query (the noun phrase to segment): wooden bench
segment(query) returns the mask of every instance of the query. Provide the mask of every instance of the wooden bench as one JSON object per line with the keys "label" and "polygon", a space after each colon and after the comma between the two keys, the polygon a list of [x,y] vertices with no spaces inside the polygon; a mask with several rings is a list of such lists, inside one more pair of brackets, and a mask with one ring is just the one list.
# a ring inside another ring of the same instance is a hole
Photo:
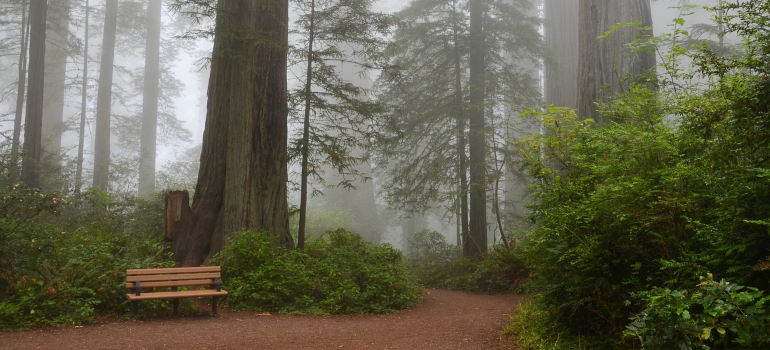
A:
{"label": "wooden bench", "polygon": [[[192,297],[213,297],[212,306],[213,315],[217,315],[217,297],[223,297],[228,295],[227,291],[221,289],[221,279],[220,266],[208,266],[204,267],[170,268],[140,269],[127,269],[126,274],[126,288],[135,292],[127,294],[127,298],[132,301],[132,311],[136,313],[139,301],[157,299],[173,299],[174,314],[178,312],[178,299]],[[179,291],[178,287],[198,287],[207,285],[209,289],[194,289]],[[154,291],[155,288],[170,288],[170,291]],[[142,289],[149,289],[149,292]]]}

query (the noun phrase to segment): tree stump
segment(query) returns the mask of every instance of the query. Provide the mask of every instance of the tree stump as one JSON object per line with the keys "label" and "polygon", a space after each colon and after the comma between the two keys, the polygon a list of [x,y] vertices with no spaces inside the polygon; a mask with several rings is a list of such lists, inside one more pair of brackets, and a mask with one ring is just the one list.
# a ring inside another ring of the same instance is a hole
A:
{"label": "tree stump", "polygon": [[166,193],[165,206],[165,222],[164,245],[170,246],[174,259],[179,266],[187,267],[191,265],[185,258],[192,251],[190,235],[193,215],[189,205],[189,193],[186,191],[170,191]]}

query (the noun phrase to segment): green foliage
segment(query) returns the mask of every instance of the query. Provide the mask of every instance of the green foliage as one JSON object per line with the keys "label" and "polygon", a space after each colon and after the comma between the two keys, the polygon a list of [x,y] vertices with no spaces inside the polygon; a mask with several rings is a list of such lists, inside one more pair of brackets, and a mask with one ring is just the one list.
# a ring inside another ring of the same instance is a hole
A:
{"label": "green foliage", "polygon": [[[460,267],[458,261],[461,254],[459,247],[447,243],[445,237],[441,234],[435,231],[424,230],[414,234],[408,241],[409,250],[407,256],[410,270],[421,284],[427,287],[448,287],[448,281],[458,274],[456,268]],[[465,273],[465,269],[462,269],[461,275]]]}
{"label": "green foliage", "polygon": [[409,241],[410,250],[408,256],[409,268],[420,283],[427,287],[490,293],[504,293],[517,291],[528,275],[519,251],[514,250],[497,246],[481,259],[473,259],[462,257],[459,248],[448,244],[443,235],[437,232],[425,230],[415,234]]}
{"label": "green foliage", "polygon": [[[467,117],[470,94],[468,70],[470,55],[469,1],[429,0],[414,0],[396,15],[403,21],[393,36],[394,44],[390,51],[392,64],[400,69],[384,71],[378,80],[383,92],[380,98],[391,106],[391,110],[378,120],[381,136],[378,140],[378,161],[389,174],[382,191],[390,207],[403,212],[420,212],[434,203],[449,203],[458,201],[459,193],[468,190],[460,188],[459,174],[466,171],[459,168],[461,160],[467,152],[468,126]],[[491,157],[486,164],[487,174],[498,174],[497,166],[515,155],[504,140],[509,137],[508,112],[536,105],[539,99],[538,82],[533,78],[532,69],[540,64],[544,49],[538,31],[540,20],[531,14],[535,12],[534,2],[527,0],[491,1],[484,3],[485,64],[484,68],[486,132],[484,136]]]}
{"label": "green foliage", "polygon": [[737,72],[766,77],[770,74],[770,64],[768,64],[768,55],[770,55],[770,3],[763,0],[751,0],[740,2],[726,2],[722,4],[725,14],[721,19],[717,18],[725,28],[725,33],[735,33],[743,39],[743,52],[737,52],[731,55],[720,55],[709,46],[705,45],[701,46],[695,56],[697,69],[701,73],[712,76],[723,77],[728,74]]}
{"label": "green foliage", "polygon": [[722,280],[717,283],[709,273],[708,277],[702,277],[696,289],[683,291],[658,288],[649,293],[644,293],[645,300],[649,303],[647,308],[635,317],[625,332],[626,336],[639,341],[644,348],[655,349],[677,348],[682,349],[767,349],[770,345],[770,296],[764,296],[763,292],[751,287],[745,287]]}
{"label": "green foliage", "polygon": [[25,328],[43,325],[68,323],[77,324],[92,322],[97,315],[121,313],[128,311],[128,302],[125,296],[125,270],[129,268],[172,266],[161,242],[157,224],[153,232],[146,231],[162,212],[155,203],[139,204],[116,199],[96,192],[89,193],[82,197],[66,198],[57,193],[46,193],[14,185],[4,189],[0,202],[4,214],[0,219],[0,322],[1,330]]}
{"label": "green foliage", "polygon": [[[532,276],[529,286],[537,299],[534,307],[553,316],[552,324],[535,324],[526,334],[543,334],[551,325],[567,338],[591,342],[591,348],[626,348],[635,346],[620,337],[630,316],[638,315],[627,333],[651,348],[768,348],[764,290],[770,289],[767,266],[770,237],[767,224],[770,213],[768,172],[770,156],[770,86],[766,82],[767,2],[751,1],[727,5],[726,28],[748,41],[741,55],[717,55],[706,43],[686,49],[675,42],[664,63],[670,76],[661,77],[659,91],[633,87],[614,102],[599,106],[606,123],[589,128],[568,110],[551,109],[546,115],[536,113],[548,131],[543,135],[536,135],[519,146],[527,154],[524,165],[536,179],[532,219],[537,225],[525,249]],[[692,60],[699,80],[686,84],[695,74],[682,74],[675,63],[685,55]],[[695,291],[689,288],[708,270],[735,283],[703,281]],[[687,33],[675,32],[674,39]]]}
{"label": "green foliage", "polygon": [[[681,156],[676,146],[676,134],[672,128],[659,122],[660,118],[657,114],[624,116],[626,122],[608,124],[601,128],[586,128],[587,123],[575,120],[568,114],[563,119],[548,115],[542,117],[548,132],[525,141],[529,171],[541,181],[534,185],[536,202],[532,218],[538,226],[525,248],[528,264],[534,270],[530,286],[537,292],[542,304],[555,312],[556,319],[576,334],[611,334],[621,328],[636,305],[625,304],[631,293],[678,277],[673,271],[661,268],[660,259],[687,260],[682,250],[687,221],[681,218],[690,208],[677,191],[682,174],[676,165]],[[614,106],[618,109],[611,116],[621,115],[622,103],[633,97],[633,110],[639,109],[639,105],[654,104],[656,100],[648,95],[631,95]]]}
{"label": "green foliage", "polygon": [[584,337],[571,335],[560,323],[556,322],[558,318],[554,310],[544,307],[539,301],[536,296],[532,296],[526,301],[519,305],[511,319],[510,324],[505,327],[504,332],[514,337],[516,344],[523,350],[572,350],[593,349],[590,343]]}
{"label": "green foliage", "polygon": [[[386,40],[396,22],[392,15],[372,11],[372,0],[294,0],[293,4],[299,15],[291,34],[297,37],[299,42],[289,49],[289,63],[291,69],[303,71],[297,77],[300,84],[289,92],[290,123],[299,125],[295,134],[290,136],[288,153],[290,162],[301,163],[303,158],[307,157],[309,181],[325,186],[329,179],[338,180],[327,185],[353,189],[355,180],[366,180],[370,175],[360,171],[358,165],[367,160],[368,155],[365,151],[376,134],[376,129],[371,127],[373,117],[384,112],[384,106],[375,100],[370,77],[388,66],[384,50],[389,46]],[[308,135],[304,136],[303,129],[308,129]],[[326,170],[333,170],[332,174],[327,175]]]}
{"label": "green foliage", "polygon": [[230,293],[225,303],[237,308],[294,313],[337,314],[380,313],[403,309],[415,305],[420,299],[420,289],[409,277],[400,253],[387,244],[376,246],[361,239],[358,235],[340,229],[326,232],[326,237],[316,237],[308,241],[304,251],[284,249],[275,245],[272,238],[264,233],[244,232],[233,234],[229,245],[212,259],[210,263],[222,265],[224,287]]}

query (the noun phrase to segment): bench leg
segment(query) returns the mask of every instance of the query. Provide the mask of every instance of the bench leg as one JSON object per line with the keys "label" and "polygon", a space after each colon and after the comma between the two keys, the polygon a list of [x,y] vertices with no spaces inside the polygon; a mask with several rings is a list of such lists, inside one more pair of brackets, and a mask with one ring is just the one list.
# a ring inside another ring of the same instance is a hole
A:
{"label": "bench leg", "polygon": [[179,313],[178,312],[179,299],[175,299],[177,298],[173,299],[173,312],[175,315]]}
{"label": "bench leg", "polygon": [[138,301],[132,301],[132,313],[135,314],[137,313],[138,309]]}
{"label": "bench leg", "polygon": [[213,315],[217,316],[217,297],[211,297],[213,298],[212,305],[212,311]]}

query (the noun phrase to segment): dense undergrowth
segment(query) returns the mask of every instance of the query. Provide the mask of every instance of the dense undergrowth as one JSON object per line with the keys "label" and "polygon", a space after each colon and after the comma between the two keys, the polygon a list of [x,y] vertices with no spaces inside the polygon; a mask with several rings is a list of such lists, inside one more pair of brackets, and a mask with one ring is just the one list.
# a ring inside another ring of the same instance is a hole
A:
{"label": "dense undergrowth", "polygon": [[[527,285],[532,297],[514,318],[511,331],[517,334],[523,349],[770,349],[770,306],[767,292],[770,285],[768,262],[770,239],[770,125],[770,70],[766,58],[770,41],[770,4],[751,1],[729,6],[725,27],[746,40],[743,51],[731,56],[717,56],[705,44],[688,53],[701,86],[682,84],[693,76],[663,75],[656,86],[636,85],[610,103],[600,105],[604,122],[599,125],[579,119],[572,110],[553,108],[547,113],[535,113],[548,131],[519,144],[527,159],[524,165],[538,181],[533,187],[535,199],[531,217],[536,226],[524,248],[524,259],[531,275]],[[664,58],[663,67],[673,71],[673,66],[685,49],[677,46],[674,54]]]}
{"label": "dense undergrowth", "polygon": [[407,308],[416,305],[421,299],[420,288],[409,276],[400,251],[396,250],[387,244],[375,245],[364,241],[359,235],[339,229],[327,232],[321,237],[311,237],[306,243],[304,250],[291,250],[276,246],[271,237],[264,233],[244,232],[233,234],[229,245],[212,259],[211,263],[222,266],[224,288],[229,292],[226,303],[234,308],[264,311],[274,311],[290,313],[339,314],[383,313]]}
{"label": "dense undergrowth", "polygon": [[481,257],[469,258],[461,256],[460,247],[447,243],[444,236],[438,232],[425,230],[417,233],[409,240],[408,266],[419,283],[425,287],[488,293],[510,293],[522,291],[522,283],[526,280],[528,273],[520,252],[515,249],[509,249],[499,245],[491,247],[489,253]]}
{"label": "dense undergrowth", "polygon": [[[90,323],[105,315],[129,315],[130,305],[125,296],[125,270],[133,268],[171,267],[175,265],[162,241],[163,212],[161,196],[149,202],[97,192],[87,192],[80,195],[64,196],[56,192],[47,193],[16,184],[4,187],[0,199],[0,330],[22,329],[49,325]],[[330,314],[382,313],[407,308],[417,304],[421,298],[420,289],[408,272],[400,252],[387,245],[377,246],[363,241],[360,236],[340,229],[308,241],[304,251],[284,249],[276,246],[267,234],[246,232],[233,234],[231,244],[210,262],[223,265],[224,288],[231,293],[224,301],[235,308],[299,313]],[[138,317],[171,313],[171,303],[166,300],[143,301]],[[186,298],[179,309],[184,313],[196,313],[194,305]]]}
{"label": "dense undergrowth", "polygon": [[[16,329],[55,324],[79,324],[93,322],[98,315],[126,313],[130,308],[125,296],[125,269],[132,268],[171,266],[160,239],[162,230],[162,209],[160,200],[146,201],[115,197],[97,192],[88,192],[78,196],[65,197],[56,192],[46,193],[16,184],[4,188],[0,197],[0,285],[0,330]],[[142,314],[151,314],[167,307],[162,303],[147,303]]]}

